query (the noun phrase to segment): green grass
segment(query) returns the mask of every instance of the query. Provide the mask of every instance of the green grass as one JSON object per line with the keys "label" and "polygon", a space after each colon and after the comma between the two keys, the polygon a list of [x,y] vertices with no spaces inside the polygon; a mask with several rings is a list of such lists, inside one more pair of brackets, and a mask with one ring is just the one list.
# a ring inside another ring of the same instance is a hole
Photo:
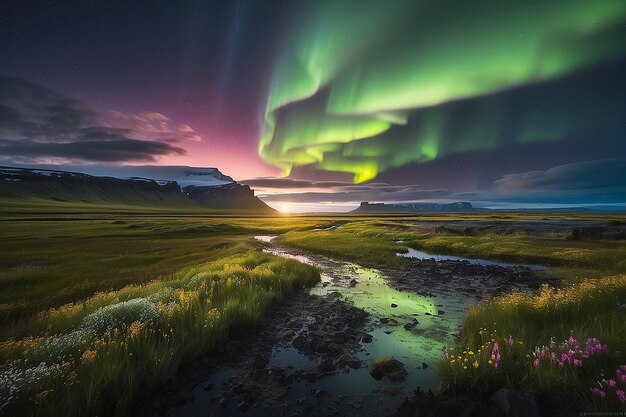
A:
{"label": "green grass", "polygon": [[169,279],[182,268],[214,260],[258,246],[250,238],[255,234],[277,234],[294,228],[309,227],[324,224],[326,220],[279,217],[253,218],[241,217],[237,218],[180,216],[113,216],[106,217],[82,216],[23,218],[13,217],[9,220],[0,221],[0,283],[0,336],[16,331],[12,327],[16,322],[32,320],[38,313],[50,308],[87,297],[99,291],[109,291],[131,284],[141,283],[157,279]]}
{"label": "green grass", "polygon": [[[503,295],[483,304],[471,308],[466,317],[459,342],[447,352],[447,356],[438,366],[441,392],[450,395],[462,393],[487,398],[497,390],[504,387],[526,390],[532,392],[561,392],[570,396],[579,407],[603,410],[620,408],[614,390],[625,387],[616,376],[617,366],[626,364],[626,311],[620,307],[626,299],[626,274],[603,278],[587,280],[559,290],[544,287],[539,294],[517,293]],[[609,348],[608,352],[590,356],[582,361],[582,366],[565,365],[561,367],[549,360],[540,360],[538,367],[534,365],[534,348],[549,345],[552,338],[559,345],[571,336],[575,337],[583,346],[588,338],[597,338]],[[611,378],[618,381],[618,388],[603,387],[608,396],[603,402],[591,394],[591,388],[598,386],[598,381]],[[496,370],[492,355],[495,342],[499,345],[501,359]],[[513,341],[511,349],[508,342],[509,336]]]}
{"label": "green grass", "polygon": [[484,258],[509,262],[534,263],[561,267],[598,270],[604,272],[617,272],[626,270],[626,243],[622,241],[570,241],[563,238],[526,236],[522,235],[506,235],[490,233],[477,236],[439,235],[429,234],[420,235],[406,242],[408,246],[431,253],[441,253],[476,258]]}
{"label": "green grass", "polygon": [[278,242],[285,245],[301,249],[368,265],[397,265],[403,261],[395,254],[402,250],[402,246],[394,242],[410,236],[409,227],[399,222],[376,220],[365,218],[344,223],[339,228],[327,231],[297,230],[285,233]]}
{"label": "green grass", "polygon": [[0,344],[0,406],[3,412],[14,415],[75,416],[92,415],[125,415],[139,389],[147,389],[167,379],[180,364],[210,350],[224,341],[233,329],[250,327],[258,322],[267,308],[293,290],[319,282],[319,272],[308,266],[255,251],[248,251],[180,271],[170,279],[125,287],[120,290],[97,294],[90,298],[47,311],[39,316],[39,325],[33,329],[33,333],[41,332],[38,336],[19,339],[8,339]]}
{"label": "green grass", "polygon": [[[369,218],[357,219],[346,218],[339,228],[326,231],[296,230],[285,233],[279,242],[285,245],[368,265],[397,265],[405,261],[394,254],[403,251],[405,246],[435,254],[456,255],[471,258],[478,258],[496,261],[547,265],[557,268],[554,274],[571,281],[573,276],[598,276],[626,271],[626,242],[601,240],[589,241],[571,241],[565,239],[566,234],[558,235],[533,236],[487,231],[481,231],[472,236],[466,236],[418,227],[411,223],[414,217],[400,218]],[[450,220],[460,220],[455,216],[450,216]],[[480,220],[487,220],[492,216],[488,216]],[[514,217],[515,220],[523,217]]]}
{"label": "green grass", "polygon": [[[99,206],[98,211],[75,205],[76,212],[55,205],[47,213],[27,210],[18,214],[0,214],[0,379],[0,407],[8,401],[10,387],[19,385],[19,391],[0,414],[51,415],[124,415],[137,392],[159,383],[173,373],[180,364],[223,343],[234,328],[245,329],[257,323],[265,310],[296,288],[311,285],[319,279],[318,273],[307,266],[261,253],[255,234],[281,234],[280,243],[362,264],[402,266],[406,260],[394,255],[406,245],[426,251],[505,261],[547,263],[559,267],[550,270],[574,283],[573,277],[601,276],[626,272],[626,243],[605,241],[566,241],[563,236],[532,236],[484,231],[470,237],[420,228],[413,223],[419,220],[516,220],[541,216],[500,215],[400,216],[396,215],[298,216],[250,216],[187,211],[148,212],[136,208]],[[608,280],[583,280],[561,294],[546,292],[539,296],[507,295],[470,310],[458,347],[461,353],[485,343],[476,333],[483,327],[496,339],[510,333],[517,342],[512,356],[497,373],[481,362],[478,368],[457,369],[445,362],[440,368],[443,392],[455,393],[463,391],[485,396],[497,386],[514,386],[536,390],[557,386],[566,387],[582,401],[591,401],[586,390],[601,369],[607,372],[625,358],[620,350],[624,345],[624,315],[615,306],[626,301],[624,275]],[[606,357],[595,358],[583,375],[533,369],[525,355],[530,348],[569,337],[597,337],[612,349]],[[335,230],[313,230],[339,224]]]}

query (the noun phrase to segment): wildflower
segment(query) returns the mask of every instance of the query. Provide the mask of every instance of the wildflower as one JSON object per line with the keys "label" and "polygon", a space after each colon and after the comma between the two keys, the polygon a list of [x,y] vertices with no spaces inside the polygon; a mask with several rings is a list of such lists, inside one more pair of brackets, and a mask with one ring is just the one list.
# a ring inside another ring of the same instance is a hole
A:
{"label": "wildflower", "polygon": [[499,365],[500,359],[501,361],[501,356],[498,343],[496,342],[493,347],[492,350],[491,358],[494,363],[494,368],[497,369]]}
{"label": "wildflower", "polygon": [[478,368],[479,366],[479,365],[478,361],[474,361],[473,366],[474,368]]}
{"label": "wildflower", "polygon": [[583,366],[582,365],[582,361],[578,359],[573,359],[573,365],[577,367]]}
{"label": "wildflower", "polygon": [[95,359],[97,355],[97,353],[95,350],[91,350],[87,349],[81,356],[81,362],[84,364],[88,364],[92,363]]}
{"label": "wildflower", "polygon": [[594,395],[602,399],[603,399],[606,397],[606,393],[602,390],[598,388],[592,388],[591,390],[593,395]]}
{"label": "wildflower", "polygon": [[509,337],[507,341],[509,348],[510,349],[512,348],[513,344],[514,343],[511,335],[509,335]]}
{"label": "wildflower", "polygon": [[610,387],[616,387],[616,381],[612,379],[610,379],[607,381],[607,385]]}
{"label": "wildflower", "polygon": [[615,393],[619,400],[622,404],[626,403],[626,395],[624,391],[625,390],[616,390],[616,392]]}

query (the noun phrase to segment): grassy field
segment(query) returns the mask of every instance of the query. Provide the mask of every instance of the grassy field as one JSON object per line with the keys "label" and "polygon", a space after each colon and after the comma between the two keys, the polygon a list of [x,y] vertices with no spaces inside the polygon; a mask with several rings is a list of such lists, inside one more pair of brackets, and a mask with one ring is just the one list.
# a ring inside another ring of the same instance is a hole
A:
{"label": "grassy field", "polygon": [[259,321],[267,308],[294,289],[312,285],[319,280],[319,273],[309,266],[262,253],[251,236],[256,233],[281,231],[295,226],[287,219],[254,221],[249,219],[217,220],[146,218],[135,218],[126,220],[76,219],[3,222],[1,290],[3,326],[0,347],[0,412],[11,415],[125,415],[139,387],[148,388],[169,377],[179,365],[225,341],[234,328],[247,328]]}
{"label": "grassy field", "polygon": [[402,219],[389,218],[346,223],[333,230],[315,232],[308,230],[289,231],[280,240],[284,244],[369,265],[397,265],[403,261],[395,255],[404,245],[433,254],[445,254],[507,262],[550,265],[549,274],[562,279],[563,289],[544,288],[538,295],[524,293],[506,294],[471,308],[465,320],[460,340],[449,350],[437,369],[441,393],[448,395],[466,394],[476,398],[488,398],[502,387],[521,389],[550,397],[558,393],[564,404],[587,410],[624,410],[626,382],[626,241],[590,240],[573,241],[566,239],[567,232],[538,235],[492,231],[474,231],[468,236],[439,228],[421,229]]}
{"label": "grassy field", "polygon": [[626,307],[622,306],[626,300],[626,274],[588,280],[557,290],[546,287],[537,295],[518,293],[503,295],[489,302],[471,308],[465,320],[461,337],[456,346],[450,348],[438,368],[442,393],[450,395],[461,393],[488,397],[502,387],[521,389],[550,396],[560,395],[571,406],[588,410],[620,409],[626,405],[620,398],[626,387]]}
{"label": "grassy field", "polygon": [[[251,216],[188,212],[143,213],[127,207],[107,212],[106,208],[88,215],[55,209],[43,214],[24,212],[0,215],[0,395],[0,415],[125,415],[138,391],[162,382],[181,364],[225,341],[230,331],[251,326],[262,318],[264,311],[294,289],[315,284],[320,275],[308,266],[262,253],[253,236],[261,234],[281,235],[279,243],[368,265],[400,265],[407,261],[395,255],[407,246],[427,251],[496,260],[551,264],[569,286],[561,293],[546,289],[540,296],[512,294],[475,307],[470,311],[456,352],[475,352],[491,338],[505,344],[504,335],[511,335],[516,344],[511,357],[503,353],[500,370],[488,367],[488,355],[478,361],[479,367],[467,370],[445,360],[439,367],[443,392],[452,393],[463,391],[484,395],[501,385],[539,390],[562,385],[584,401],[595,401],[589,393],[600,372],[615,373],[611,368],[624,363],[623,347],[626,343],[623,314],[617,305],[625,302],[625,275],[589,280],[581,279],[625,273],[626,244],[621,241],[567,241],[564,235],[533,236],[482,231],[466,236],[439,229],[423,229],[414,223],[423,220],[514,220],[526,217],[512,214],[475,216]],[[532,349],[550,343],[551,336],[560,343],[571,335],[585,345],[586,339],[596,337],[611,350],[585,362],[585,371],[561,375],[547,364],[534,368]]]}
{"label": "grassy field", "polygon": [[[374,265],[396,265],[402,262],[395,254],[406,250],[405,246],[435,254],[455,255],[497,261],[547,265],[554,268],[553,273],[571,282],[577,277],[598,276],[626,271],[626,241],[591,240],[567,241],[565,233],[559,235],[531,236],[520,233],[506,233],[490,231],[479,231],[468,237],[437,228],[425,229],[413,224],[418,221],[427,220],[505,220],[526,219],[524,215],[506,215],[502,217],[488,216],[483,217],[451,215],[447,217],[411,217],[365,218],[359,221],[342,219],[335,223],[341,227],[326,231],[296,230],[284,234],[280,240],[282,244],[365,264]],[[579,216],[568,216],[574,219],[590,219],[595,217]],[[536,217],[540,219],[560,219],[560,216]]]}

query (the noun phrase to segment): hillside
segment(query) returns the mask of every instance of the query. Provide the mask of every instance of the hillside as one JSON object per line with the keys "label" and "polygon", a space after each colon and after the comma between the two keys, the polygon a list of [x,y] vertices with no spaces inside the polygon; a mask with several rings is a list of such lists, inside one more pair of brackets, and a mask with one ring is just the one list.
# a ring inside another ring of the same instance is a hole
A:
{"label": "hillside", "polygon": [[[187,193],[176,181],[156,180],[145,178],[121,178],[96,176],[80,173],[51,170],[40,170],[20,168],[0,167],[0,199],[4,210],[71,209],[88,209],[96,207],[117,208],[141,208],[147,210],[184,210],[203,211],[208,209],[273,211],[257,198],[252,190],[235,182],[222,174],[216,169],[212,169],[217,178],[215,186],[193,187],[194,193]],[[199,189],[212,195],[211,199],[193,198]],[[233,198],[233,191],[240,188],[248,190],[237,194],[238,198]]]}

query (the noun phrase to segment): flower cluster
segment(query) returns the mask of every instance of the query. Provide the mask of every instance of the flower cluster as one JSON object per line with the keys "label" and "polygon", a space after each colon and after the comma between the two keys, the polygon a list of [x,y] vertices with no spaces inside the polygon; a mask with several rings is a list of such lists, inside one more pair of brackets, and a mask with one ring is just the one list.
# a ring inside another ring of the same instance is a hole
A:
{"label": "flower cluster", "polygon": [[625,392],[626,386],[626,365],[621,365],[615,370],[616,378],[606,379],[596,382],[595,386],[590,389],[593,396],[602,401],[609,400],[617,400],[621,405],[626,405],[626,396]]}
{"label": "flower cluster", "polygon": [[55,378],[61,374],[63,368],[62,364],[48,364],[41,362],[40,364],[23,369],[17,364],[13,364],[13,366],[9,366],[7,370],[0,372],[0,411],[7,407],[20,393],[25,388],[29,388],[38,385],[44,385],[48,381]]}
{"label": "flower cluster", "polygon": [[501,358],[501,356],[499,346],[497,342],[496,341],[493,345],[491,353],[491,362],[492,362],[495,369],[497,369],[499,365]]}
{"label": "flower cluster", "polygon": [[552,338],[548,346],[535,347],[533,354],[533,364],[535,368],[538,368],[542,362],[547,361],[561,368],[567,365],[578,367],[583,367],[583,360],[587,359],[591,356],[607,352],[609,346],[601,344],[597,338],[588,338],[584,346],[581,346],[578,340],[571,336],[561,344],[557,346],[556,342]]}
{"label": "flower cluster", "polygon": [[446,353],[446,358],[449,364],[453,366],[458,366],[463,369],[474,368],[478,368],[482,365],[491,367],[498,369],[504,353],[511,355],[515,345],[523,345],[523,342],[514,342],[512,335],[502,338],[498,338],[496,329],[489,333],[486,328],[481,327],[479,333],[482,342],[476,351],[469,348],[465,349],[461,353],[455,354],[454,348],[450,348]]}
{"label": "flower cluster", "polygon": [[97,310],[86,316],[80,324],[79,329],[87,331],[93,334],[102,334],[107,330],[111,330],[115,328],[124,328],[134,322],[137,321],[145,322],[151,320],[155,320],[159,318],[159,312],[154,303],[145,298],[137,298],[109,305],[108,305]]}

